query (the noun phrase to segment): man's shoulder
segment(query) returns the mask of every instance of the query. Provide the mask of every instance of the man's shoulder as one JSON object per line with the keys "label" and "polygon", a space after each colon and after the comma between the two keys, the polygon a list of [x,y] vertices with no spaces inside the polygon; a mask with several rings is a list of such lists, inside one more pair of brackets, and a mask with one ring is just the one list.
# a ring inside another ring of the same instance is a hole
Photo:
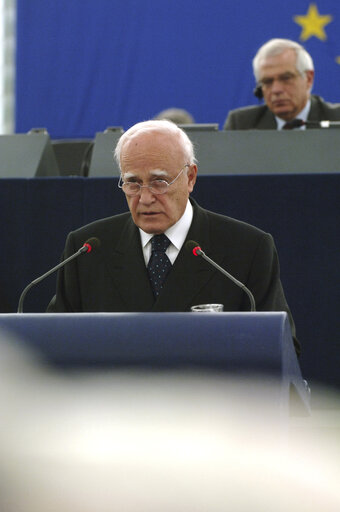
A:
{"label": "man's shoulder", "polygon": [[122,228],[131,218],[130,212],[127,212],[120,214],[109,217],[98,219],[92,222],[82,226],[72,231],[72,235],[77,239],[80,238],[99,237],[99,238],[110,234],[109,236],[114,236],[115,232],[120,232]]}
{"label": "man's shoulder", "polygon": [[229,111],[224,127],[225,130],[232,129],[236,130],[241,129],[250,129],[257,128],[260,121],[263,117],[268,115],[269,111],[268,107],[265,105],[253,105],[239,108]]}
{"label": "man's shoulder", "polygon": [[317,95],[312,95],[311,99],[312,103],[311,108],[311,116],[314,112],[321,118],[317,120],[340,120],[340,103],[333,103],[326,101],[321,97]]}
{"label": "man's shoulder", "polygon": [[254,237],[263,236],[266,232],[257,227],[244,221],[202,208],[196,203],[194,210],[194,214],[198,215],[198,218],[204,214],[209,222],[211,233],[217,237],[221,236],[223,239],[224,233],[232,236],[237,235],[244,237],[252,236]]}
{"label": "man's shoulder", "polygon": [[261,246],[269,255],[275,246],[272,236],[261,229],[253,225],[238,219],[207,210],[203,209],[199,209],[194,215],[193,223],[189,233],[189,239],[195,240],[202,246],[203,250],[206,249],[217,256],[219,253],[222,257],[225,253],[231,255],[237,259],[245,256],[251,258]]}
{"label": "man's shoulder", "polygon": [[231,217],[214,212],[208,212],[211,220],[217,231],[222,231],[227,228],[234,233],[238,232],[242,235],[246,235],[252,234],[256,237],[264,234],[264,231],[257,227],[251,224],[241,220]]}

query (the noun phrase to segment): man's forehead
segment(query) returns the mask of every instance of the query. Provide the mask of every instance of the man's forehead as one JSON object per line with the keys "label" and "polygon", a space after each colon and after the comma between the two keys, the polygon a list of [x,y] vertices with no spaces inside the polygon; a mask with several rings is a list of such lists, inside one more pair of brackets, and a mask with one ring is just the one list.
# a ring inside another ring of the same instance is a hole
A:
{"label": "man's forehead", "polygon": [[259,69],[261,75],[267,74],[275,72],[283,73],[287,71],[296,71],[296,53],[292,49],[288,49],[281,53],[276,55],[272,55],[267,57],[262,60],[260,64]]}
{"label": "man's forehead", "polygon": [[121,163],[121,168],[123,172],[130,171],[134,173],[142,171],[151,171],[155,174],[166,174],[171,172],[183,163],[185,159],[185,155],[182,147],[178,143],[173,143],[173,139],[169,139],[165,140],[164,144],[154,139],[147,137],[146,143],[140,136],[137,140],[131,139],[122,150],[120,159]]}
{"label": "man's forehead", "polygon": [[135,148],[137,149],[143,147],[143,148],[162,147],[170,145],[174,145],[177,138],[171,133],[161,131],[153,130],[143,132],[139,132],[135,134],[130,138],[126,142],[123,147],[128,150]]}

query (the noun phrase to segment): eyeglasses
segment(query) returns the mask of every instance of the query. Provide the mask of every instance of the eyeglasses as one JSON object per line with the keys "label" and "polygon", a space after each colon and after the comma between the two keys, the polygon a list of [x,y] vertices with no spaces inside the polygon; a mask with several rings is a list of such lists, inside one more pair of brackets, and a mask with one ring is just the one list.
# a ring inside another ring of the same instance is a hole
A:
{"label": "eyeglasses", "polygon": [[264,88],[265,89],[270,89],[273,85],[275,80],[282,84],[283,85],[289,85],[293,84],[297,77],[302,75],[289,72],[277,76],[276,78],[265,78],[259,82],[260,87]]}
{"label": "eyeglasses", "polygon": [[185,168],[190,167],[187,163],[180,171],[176,177],[170,182],[161,179],[157,179],[153,180],[150,184],[146,185],[142,185],[135,181],[123,181],[122,177],[121,175],[118,183],[118,187],[122,189],[127,196],[135,196],[140,194],[142,188],[149,188],[150,192],[157,195],[164,194],[168,191],[168,187],[174,183],[179,177],[183,172]]}

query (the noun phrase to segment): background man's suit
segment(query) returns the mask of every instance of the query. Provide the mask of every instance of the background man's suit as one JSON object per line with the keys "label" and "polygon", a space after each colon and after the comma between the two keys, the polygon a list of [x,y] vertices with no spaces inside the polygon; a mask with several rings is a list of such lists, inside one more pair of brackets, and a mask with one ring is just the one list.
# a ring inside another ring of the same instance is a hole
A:
{"label": "background man's suit", "polygon": [[[129,212],[116,216],[96,221],[69,234],[65,245],[64,258],[77,251],[88,238],[95,236],[101,240],[101,246],[89,254],[83,255],[66,265],[58,274],[57,294],[48,307],[49,312],[171,312],[189,311],[192,305],[204,303],[223,303],[225,311],[250,311],[249,297],[237,286],[202,259],[191,254],[183,246],[168,276],[161,294],[155,302],[149,280],[141,246],[139,231],[133,222]],[[253,293],[258,311],[288,311],[294,338],[295,329],[280,281],[278,259],[272,236],[248,224],[204,210],[192,201],[194,210],[193,221],[186,239],[198,241],[205,253],[247,286]]]}
{"label": "background man's suit", "polygon": [[[277,129],[276,120],[274,115],[265,104],[260,106],[252,106],[236,109],[229,112],[227,119],[224,125],[224,130],[269,129]],[[326,120],[335,121],[340,120],[340,104],[333,104],[326,102],[320,97],[316,95],[311,95],[311,106],[308,118],[308,121],[319,121]]]}

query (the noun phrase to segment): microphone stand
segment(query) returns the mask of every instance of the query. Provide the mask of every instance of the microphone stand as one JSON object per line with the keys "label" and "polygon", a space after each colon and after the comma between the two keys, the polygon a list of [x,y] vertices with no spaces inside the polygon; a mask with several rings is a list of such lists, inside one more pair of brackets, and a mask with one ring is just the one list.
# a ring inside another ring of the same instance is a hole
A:
{"label": "microphone stand", "polygon": [[78,251],[57,265],[51,269],[41,276],[37,278],[27,285],[21,294],[19,300],[18,306],[17,313],[23,313],[23,305],[25,297],[27,293],[33,286],[37,284],[50,275],[62,267],[67,263],[80,255],[89,251],[88,245],[84,244]]}
{"label": "microphone stand", "polygon": [[251,308],[251,312],[255,312],[256,310],[255,300],[253,295],[251,291],[241,282],[211,259],[204,252],[201,248],[197,247],[194,250],[196,254],[201,256],[213,266],[227,277],[238,286],[248,295],[250,302]]}

